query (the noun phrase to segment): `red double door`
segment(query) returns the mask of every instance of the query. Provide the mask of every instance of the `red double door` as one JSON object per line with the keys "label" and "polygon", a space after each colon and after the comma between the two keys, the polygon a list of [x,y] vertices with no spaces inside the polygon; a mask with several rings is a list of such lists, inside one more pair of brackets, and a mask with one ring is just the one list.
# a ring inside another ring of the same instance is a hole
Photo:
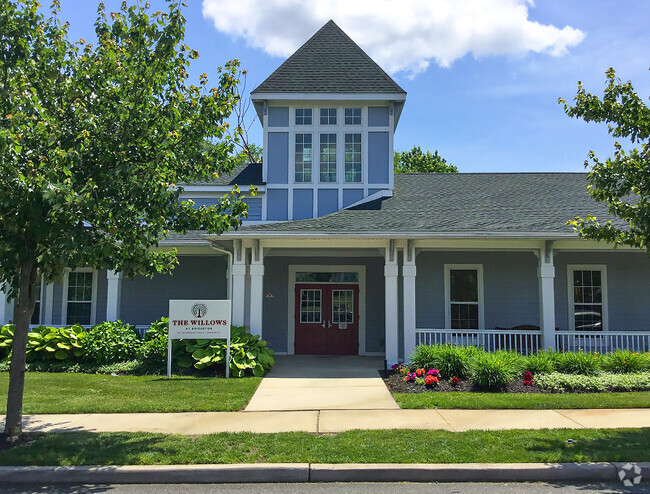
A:
{"label": "red double door", "polygon": [[295,353],[310,355],[358,355],[359,342],[359,284],[295,284]]}

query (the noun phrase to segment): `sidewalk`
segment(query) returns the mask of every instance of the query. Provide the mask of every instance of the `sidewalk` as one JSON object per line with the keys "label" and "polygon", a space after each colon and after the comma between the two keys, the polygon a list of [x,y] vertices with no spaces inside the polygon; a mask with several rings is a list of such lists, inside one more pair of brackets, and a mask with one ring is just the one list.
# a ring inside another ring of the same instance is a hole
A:
{"label": "sidewalk", "polygon": [[225,432],[277,433],[299,431],[314,433],[336,433],[355,429],[376,430],[399,429],[421,429],[454,431],[567,428],[572,429],[595,428],[650,428],[650,409],[512,410],[404,410],[393,410],[330,410],[251,412],[218,412],[107,414],[30,415],[24,416],[24,429],[28,432],[68,432],[77,431],[100,432],[150,432],[189,435],[196,435]]}

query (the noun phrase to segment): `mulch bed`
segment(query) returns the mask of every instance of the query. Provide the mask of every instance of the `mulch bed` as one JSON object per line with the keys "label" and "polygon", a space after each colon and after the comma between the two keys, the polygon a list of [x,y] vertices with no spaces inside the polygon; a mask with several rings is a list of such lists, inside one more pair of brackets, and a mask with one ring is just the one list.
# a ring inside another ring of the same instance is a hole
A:
{"label": "mulch bed", "polygon": [[391,393],[417,393],[440,392],[486,392],[493,393],[497,392],[508,393],[550,393],[551,391],[542,388],[534,382],[532,386],[524,386],[521,381],[517,381],[510,383],[507,387],[499,389],[489,388],[482,388],[474,385],[468,381],[461,381],[458,385],[454,386],[444,379],[440,379],[440,383],[435,386],[417,385],[411,382],[404,382],[401,375],[397,374],[392,371],[380,371],[381,376],[386,384]]}

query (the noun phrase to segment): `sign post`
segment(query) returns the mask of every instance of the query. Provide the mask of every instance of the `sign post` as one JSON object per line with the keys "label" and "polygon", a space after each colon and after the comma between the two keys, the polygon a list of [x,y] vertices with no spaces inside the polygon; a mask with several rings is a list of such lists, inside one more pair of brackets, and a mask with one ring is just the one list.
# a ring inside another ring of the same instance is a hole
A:
{"label": "sign post", "polygon": [[169,300],[169,323],[167,369],[167,377],[171,378],[172,348],[172,339],[226,339],[227,344],[226,353],[226,378],[229,378],[230,352],[231,300]]}

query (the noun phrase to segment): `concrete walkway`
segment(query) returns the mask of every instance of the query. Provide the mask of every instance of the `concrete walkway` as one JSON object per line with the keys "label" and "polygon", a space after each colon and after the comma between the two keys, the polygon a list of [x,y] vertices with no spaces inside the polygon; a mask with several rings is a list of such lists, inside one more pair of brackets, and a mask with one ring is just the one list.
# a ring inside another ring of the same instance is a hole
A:
{"label": "concrete walkway", "polygon": [[377,371],[384,366],[383,359],[370,357],[348,356],[278,356],[272,370],[262,381],[245,410],[247,412],[274,411],[339,410],[398,410],[399,406],[395,402]]}
{"label": "concrete walkway", "polygon": [[24,430],[32,432],[67,432],[78,431],[101,432],[151,432],[193,435],[223,432],[243,432],[270,433],[300,431],[315,433],[336,433],[355,429],[376,430],[399,429],[422,429],[450,431],[565,428],[570,429],[597,428],[650,428],[650,409],[516,410],[398,410],[332,410],[269,412],[209,412],[175,413],[29,415],[24,417]]}

